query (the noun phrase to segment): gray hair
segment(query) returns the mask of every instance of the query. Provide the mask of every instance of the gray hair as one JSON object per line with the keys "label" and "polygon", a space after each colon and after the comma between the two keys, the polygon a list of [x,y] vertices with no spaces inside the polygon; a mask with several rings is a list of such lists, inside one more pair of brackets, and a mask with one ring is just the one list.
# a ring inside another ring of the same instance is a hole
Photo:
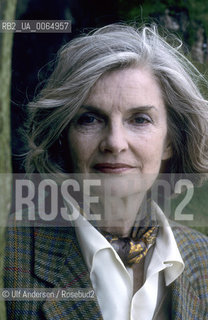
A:
{"label": "gray hair", "polygon": [[169,135],[173,150],[173,155],[168,164],[167,172],[176,173],[196,173],[201,178],[205,176],[208,168],[208,102],[202,96],[198,88],[203,89],[203,85],[207,86],[206,80],[187,58],[181,52],[181,41],[172,37],[172,45],[169,44],[167,38],[159,35],[156,26],[150,27],[144,26],[138,29],[134,27],[118,24],[112,24],[99,29],[87,35],[81,36],[68,43],[59,51],[55,68],[48,80],[46,85],[34,101],[29,104],[30,114],[28,134],[29,140],[29,151],[26,158],[26,172],[59,173],[67,172],[66,159],[66,153],[63,149],[66,142],[66,131],[72,119],[89,94],[91,88],[104,73],[113,70],[137,66],[146,66],[151,69],[162,90],[163,97],[167,110]]}

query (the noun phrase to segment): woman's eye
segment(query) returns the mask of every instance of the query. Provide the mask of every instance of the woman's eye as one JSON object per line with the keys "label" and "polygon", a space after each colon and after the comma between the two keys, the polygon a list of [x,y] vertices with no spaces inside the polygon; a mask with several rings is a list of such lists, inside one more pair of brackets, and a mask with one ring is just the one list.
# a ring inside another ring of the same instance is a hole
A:
{"label": "woman's eye", "polygon": [[83,114],[83,116],[82,114],[78,120],[78,124],[81,125],[87,125],[96,124],[94,123],[99,122],[98,118],[95,115],[89,114]]}
{"label": "woman's eye", "polygon": [[150,117],[146,115],[139,115],[135,116],[132,120],[133,123],[137,125],[138,123],[138,125],[141,124],[146,124],[152,122]]}

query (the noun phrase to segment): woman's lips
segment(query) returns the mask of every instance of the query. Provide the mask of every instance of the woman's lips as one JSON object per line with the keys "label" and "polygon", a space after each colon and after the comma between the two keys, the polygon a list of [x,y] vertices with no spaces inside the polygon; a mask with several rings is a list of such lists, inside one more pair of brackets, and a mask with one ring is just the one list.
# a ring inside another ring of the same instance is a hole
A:
{"label": "woman's lips", "polygon": [[103,173],[108,173],[117,174],[122,173],[126,171],[128,171],[134,168],[133,166],[128,165],[124,163],[99,163],[94,166],[94,169]]}

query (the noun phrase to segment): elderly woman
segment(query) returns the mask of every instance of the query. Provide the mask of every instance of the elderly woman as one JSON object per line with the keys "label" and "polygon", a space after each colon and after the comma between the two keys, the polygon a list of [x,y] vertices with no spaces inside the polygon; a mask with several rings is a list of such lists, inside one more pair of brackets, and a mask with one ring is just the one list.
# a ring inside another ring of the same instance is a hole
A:
{"label": "elderly woman", "polygon": [[160,173],[194,173],[197,184],[205,178],[208,167],[208,104],[199,92],[198,85],[206,82],[201,75],[181,53],[179,47],[170,46],[157,32],[155,28],[145,27],[138,29],[123,25],[109,25],[86,36],[79,37],[63,47],[59,53],[56,66],[46,85],[34,102],[30,103],[31,113],[28,131],[30,146],[26,161],[27,172],[46,174],[60,182],[69,179],[72,172],[76,188],[85,196],[87,192],[81,182],[90,180],[92,193],[90,209],[77,197],[72,198],[61,189],[62,198],[69,218],[73,210],[77,217],[65,221],[65,226],[21,227],[9,227],[5,264],[5,288],[57,288],[90,289],[94,298],[41,300],[7,301],[8,319],[92,319],[118,320],[157,319],[207,319],[208,285],[207,265],[208,259],[207,238],[198,232],[176,224],[169,224],[158,204],[151,200],[150,191]]}

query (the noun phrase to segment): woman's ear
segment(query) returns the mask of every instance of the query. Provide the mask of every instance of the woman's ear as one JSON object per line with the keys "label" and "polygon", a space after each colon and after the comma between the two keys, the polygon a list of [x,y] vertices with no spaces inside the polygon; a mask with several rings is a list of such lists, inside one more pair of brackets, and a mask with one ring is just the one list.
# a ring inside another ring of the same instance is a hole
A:
{"label": "woman's ear", "polygon": [[171,158],[173,154],[173,151],[172,144],[169,139],[168,139],[165,144],[164,147],[162,158],[162,160],[167,160]]}

